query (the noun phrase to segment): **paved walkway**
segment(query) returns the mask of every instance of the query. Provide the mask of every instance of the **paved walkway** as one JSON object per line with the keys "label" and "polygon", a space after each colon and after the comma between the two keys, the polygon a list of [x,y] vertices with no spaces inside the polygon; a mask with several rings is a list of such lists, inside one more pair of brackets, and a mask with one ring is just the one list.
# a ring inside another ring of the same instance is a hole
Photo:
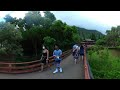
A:
{"label": "paved walkway", "polygon": [[78,64],[74,64],[72,55],[69,56],[62,61],[61,63],[62,69],[63,67],[63,71],[61,74],[60,72],[55,74],[53,74],[54,69],[55,71],[55,66],[52,66],[51,69],[45,70],[47,71],[40,72],[36,72],[21,74],[0,74],[0,79],[84,79],[84,75],[83,64],[82,60],[79,60]]}

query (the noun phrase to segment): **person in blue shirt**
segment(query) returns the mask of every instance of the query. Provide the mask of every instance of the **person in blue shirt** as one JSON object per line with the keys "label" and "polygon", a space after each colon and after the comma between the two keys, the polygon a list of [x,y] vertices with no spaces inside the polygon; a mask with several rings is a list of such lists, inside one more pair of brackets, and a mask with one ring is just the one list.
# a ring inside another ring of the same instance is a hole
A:
{"label": "person in blue shirt", "polygon": [[60,70],[61,73],[62,71],[62,67],[61,69],[60,65],[62,58],[61,59],[62,55],[62,51],[59,49],[58,45],[55,45],[55,51],[54,49],[53,54],[56,66],[56,70],[52,73],[56,73]]}

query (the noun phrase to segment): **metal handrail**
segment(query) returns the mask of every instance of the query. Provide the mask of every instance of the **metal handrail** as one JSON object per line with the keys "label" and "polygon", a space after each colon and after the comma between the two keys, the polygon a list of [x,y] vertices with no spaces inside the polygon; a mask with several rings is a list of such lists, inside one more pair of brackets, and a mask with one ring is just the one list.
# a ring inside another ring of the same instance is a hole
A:
{"label": "metal handrail", "polygon": [[89,64],[87,57],[87,54],[86,56],[86,60],[88,67],[88,68],[90,79],[94,79],[94,77]]}
{"label": "metal handrail", "polygon": [[[4,62],[0,62],[0,72],[5,73],[20,73],[31,72],[36,71],[41,69],[41,65],[40,60],[36,60],[34,61],[19,63],[10,63],[6,62],[8,63]],[[64,58],[70,54],[72,50],[68,50],[64,52],[63,53],[62,58]],[[49,63],[50,61],[49,65],[53,65],[54,59],[53,55],[52,57],[49,57]],[[24,66],[19,66],[19,65],[23,65]],[[45,69],[47,66],[44,66]]]}
{"label": "metal handrail", "polygon": [[93,79],[94,78],[92,73],[90,67],[89,63],[87,59],[86,50],[84,48],[84,69],[85,79]]}

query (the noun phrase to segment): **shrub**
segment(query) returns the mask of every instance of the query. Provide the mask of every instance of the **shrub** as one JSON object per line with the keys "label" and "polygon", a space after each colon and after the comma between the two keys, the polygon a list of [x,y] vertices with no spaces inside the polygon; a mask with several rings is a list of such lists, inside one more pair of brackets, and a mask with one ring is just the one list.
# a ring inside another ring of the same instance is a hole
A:
{"label": "shrub", "polygon": [[98,55],[97,51],[93,51],[92,50],[88,52],[88,56],[89,60],[88,58],[90,64],[93,75],[95,79],[120,79],[120,59],[118,57],[114,57],[109,51],[108,49],[103,49],[105,50],[100,50],[98,51],[99,53]]}

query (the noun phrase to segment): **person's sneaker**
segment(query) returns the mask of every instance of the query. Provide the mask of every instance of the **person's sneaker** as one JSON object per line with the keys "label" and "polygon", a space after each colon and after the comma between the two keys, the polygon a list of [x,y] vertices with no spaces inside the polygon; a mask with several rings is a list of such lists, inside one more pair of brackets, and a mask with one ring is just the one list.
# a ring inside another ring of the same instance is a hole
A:
{"label": "person's sneaker", "polygon": [[58,71],[58,69],[57,69],[52,73],[57,73]]}
{"label": "person's sneaker", "polygon": [[62,68],[60,68],[60,72],[62,72]]}

